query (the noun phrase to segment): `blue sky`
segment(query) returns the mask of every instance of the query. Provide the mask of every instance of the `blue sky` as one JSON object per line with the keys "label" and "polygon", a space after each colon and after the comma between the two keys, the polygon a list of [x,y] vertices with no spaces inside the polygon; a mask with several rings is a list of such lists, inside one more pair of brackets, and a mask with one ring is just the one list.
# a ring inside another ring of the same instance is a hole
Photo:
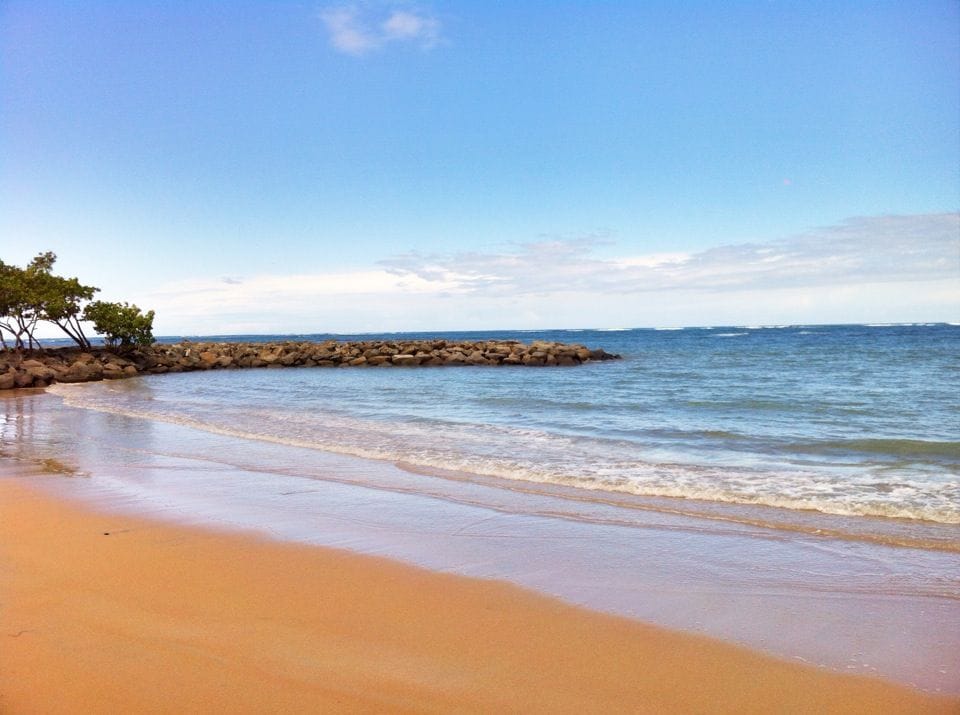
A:
{"label": "blue sky", "polygon": [[41,250],[57,251],[60,271],[100,286],[105,299],[126,299],[157,310],[156,333],[398,330],[960,320],[960,6],[955,2],[517,2],[51,2],[0,2],[0,259],[21,264]]}

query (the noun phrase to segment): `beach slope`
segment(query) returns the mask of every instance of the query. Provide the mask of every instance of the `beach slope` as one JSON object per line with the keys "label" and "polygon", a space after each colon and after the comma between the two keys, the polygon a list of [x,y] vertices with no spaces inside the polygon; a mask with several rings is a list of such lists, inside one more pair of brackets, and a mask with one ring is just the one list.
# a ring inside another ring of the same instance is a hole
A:
{"label": "beach slope", "polygon": [[735,646],[588,611],[507,584],[435,573],[374,557],[268,541],[253,535],[190,528],[94,510],[56,497],[27,478],[0,479],[0,713],[208,712],[764,712],[958,712],[960,702],[927,695],[881,681],[841,675],[769,658]]}

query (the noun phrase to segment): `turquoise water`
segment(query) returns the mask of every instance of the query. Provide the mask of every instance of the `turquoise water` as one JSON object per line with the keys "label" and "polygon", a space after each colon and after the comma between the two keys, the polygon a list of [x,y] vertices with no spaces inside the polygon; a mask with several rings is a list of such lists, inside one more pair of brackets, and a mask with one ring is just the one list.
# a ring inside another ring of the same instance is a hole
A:
{"label": "turquoise water", "polygon": [[818,511],[829,514],[897,517],[960,524],[960,327],[948,325],[919,326],[798,326],[769,328],[483,333],[477,336],[579,342],[623,355],[624,360],[564,369],[482,368],[243,371],[164,377],[140,391],[102,385],[54,388],[69,404],[184,422],[200,427],[410,465],[423,470],[441,469],[494,478],[571,486],[589,490]]}

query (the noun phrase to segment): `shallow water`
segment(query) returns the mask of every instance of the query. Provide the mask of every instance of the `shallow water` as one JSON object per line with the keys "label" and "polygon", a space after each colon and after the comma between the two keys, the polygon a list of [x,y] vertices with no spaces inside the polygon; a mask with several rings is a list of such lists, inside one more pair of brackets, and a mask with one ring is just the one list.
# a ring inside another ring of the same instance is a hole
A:
{"label": "shallow water", "polygon": [[875,674],[934,690],[960,692],[960,541],[955,400],[957,327],[804,328],[532,334],[521,337],[575,340],[624,354],[625,361],[562,369],[497,368],[256,370],[186,374],[56,387],[47,394],[7,396],[1,401],[3,454],[18,465],[62,475],[46,483],[112,508],[137,510],[186,521],[254,529],[272,536],[375,553],[473,576],[504,578],[588,606],[714,636],[844,671]]}
{"label": "shallow water", "polygon": [[906,517],[944,523],[960,523],[960,338],[960,326],[857,326],[558,332],[497,336],[580,341],[624,355],[624,361],[553,370],[463,368],[436,370],[306,370],[268,376],[250,371],[214,373],[199,381],[180,375],[138,391],[99,386],[88,389],[54,388],[74,406],[115,411],[349,454],[501,478],[568,485],[592,490],[775,506],[837,514]]}

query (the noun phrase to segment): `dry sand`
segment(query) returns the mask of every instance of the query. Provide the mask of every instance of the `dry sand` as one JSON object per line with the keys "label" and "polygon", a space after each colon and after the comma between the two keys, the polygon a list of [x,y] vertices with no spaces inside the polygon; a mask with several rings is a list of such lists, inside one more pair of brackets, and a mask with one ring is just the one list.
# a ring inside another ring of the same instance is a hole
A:
{"label": "dry sand", "polygon": [[585,610],[507,584],[435,573],[377,558],[264,540],[255,536],[190,528],[95,511],[54,497],[24,479],[0,479],[0,713],[302,712],[801,712],[960,712],[960,700],[938,698],[876,680],[836,674],[798,664],[783,662],[734,646]]}

